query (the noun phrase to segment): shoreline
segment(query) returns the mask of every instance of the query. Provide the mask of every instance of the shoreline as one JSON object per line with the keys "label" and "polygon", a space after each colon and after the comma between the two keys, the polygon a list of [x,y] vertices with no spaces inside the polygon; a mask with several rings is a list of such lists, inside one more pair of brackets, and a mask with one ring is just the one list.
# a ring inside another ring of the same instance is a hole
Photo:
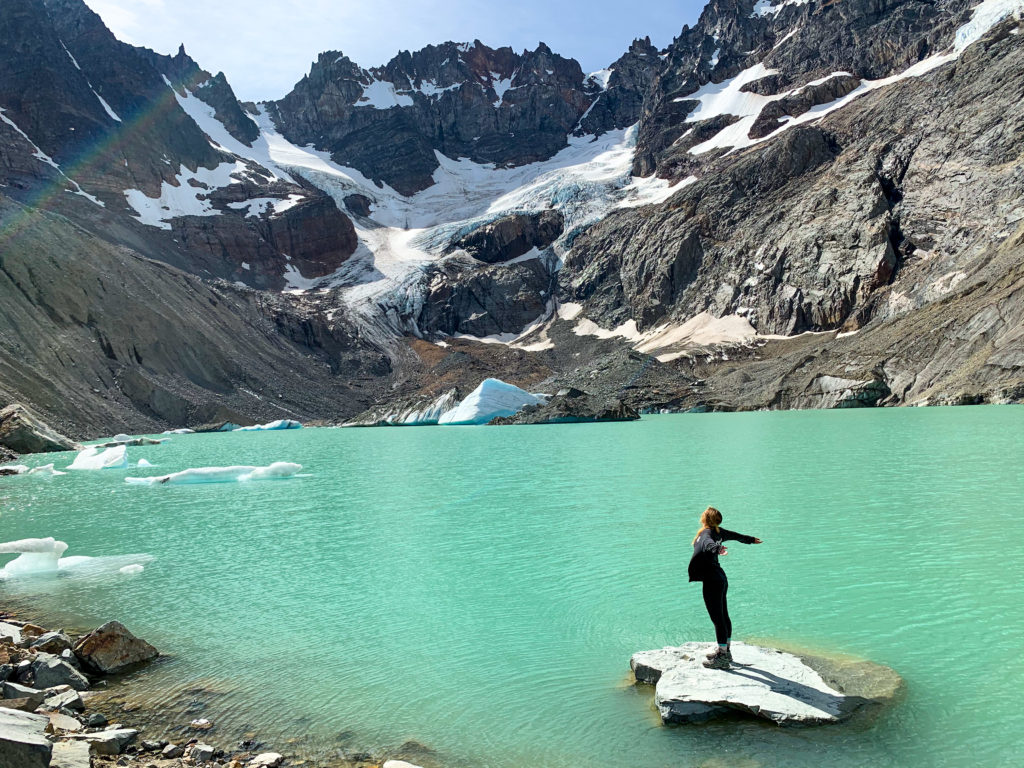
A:
{"label": "shoreline", "polygon": [[[241,739],[226,733],[217,734],[217,723],[200,716],[189,719],[168,712],[166,708],[132,696],[132,683],[155,664],[171,663],[173,658],[164,654],[107,675],[82,662],[76,650],[60,656],[89,679],[88,687],[76,697],[67,684],[38,689],[46,698],[38,707],[31,707],[31,699],[0,697],[0,711],[15,708],[51,718],[47,738],[55,744],[87,743],[90,735],[104,743],[80,751],[91,756],[91,768],[117,765],[132,768],[178,768],[198,765],[218,768],[422,768],[438,768],[441,764],[430,758],[432,749],[410,740],[392,752],[348,750],[339,748],[307,751],[293,748],[301,739],[286,739],[277,744],[262,740],[257,730],[246,731]],[[15,626],[23,632],[20,642],[14,642],[0,630],[0,655],[17,664],[8,671],[10,683],[37,653],[49,653],[32,647],[40,639],[57,634],[69,637],[76,648],[92,631],[75,624],[50,629],[56,623],[9,596],[0,608],[0,626]],[[80,763],[59,755],[55,747],[52,764],[77,768],[90,765],[88,759]],[[61,693],[76,701],[70,706],[53,706]],[[187,692],[192,696],[200,691],[194,687]],[[107,733],[119,735],[106,740]]]}

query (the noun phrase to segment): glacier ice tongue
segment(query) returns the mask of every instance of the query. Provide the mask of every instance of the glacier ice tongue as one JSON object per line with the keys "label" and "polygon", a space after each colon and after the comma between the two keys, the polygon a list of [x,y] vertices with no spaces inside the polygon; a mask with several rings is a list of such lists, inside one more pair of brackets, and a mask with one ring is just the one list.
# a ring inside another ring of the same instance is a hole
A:
{"label": "glacier ice tongue", "polygon": [[545,404],[547,400],[515,386],[493,378],[487,378],[455,408],[443,414],[437,423],[444,425],[475,425],[486,424],[494,418],[512,416],[527,405]]}
{"label": "glacier ice tongue", "polygon": [[91,470],[124,468],[128,466],[126,445],[118,445],[101,451],[97,446],[90,446],[79,453],[68,469],[73,470]]}
{"label": "glacier ice tongue", "polygon": [[302,428],[303,425],[298,421],[287,419],[280,419],[265,424],[242,427],[237,428],[231,431],[272,431]]}
{"label": "glacier ice tongue", "polygon": [[302,469],[301,465],[289,462],[275,462],[266,467],[240,466],[193,468],[166,475],[146,478],[134,477],[125,478],[126,483],[136,485],[156,485],[165,484],[180,485],[243,482],[253,480],[282,479],[292,477]]}

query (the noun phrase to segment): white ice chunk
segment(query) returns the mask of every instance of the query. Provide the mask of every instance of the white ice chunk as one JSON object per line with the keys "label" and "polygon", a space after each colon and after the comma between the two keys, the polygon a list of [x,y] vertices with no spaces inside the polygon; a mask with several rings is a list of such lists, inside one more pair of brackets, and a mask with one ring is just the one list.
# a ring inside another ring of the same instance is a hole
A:
{"label": "white ice chunk", "polygon": [[[178,428],[180,429],[166,430],[161,434],[193,434],[196,432],[194,430],[187,428]],[[248,265],[243,264],[243,268]]]}
{"label": "white ice chunk", "polygon": [[275,462],[266,467],[242,466],[194,468],[162,476],[144,478],[132,477],[125,478],[125,483],[137,485],[154,485],[165,484],[180,485],[243,482],[251,480],[281,479],[292,477],[302,469],[301,465],[288,462]]}
{"label": "white ice chunk", "polygon": [[29,467],[26,465],[6,465],[0,468],[7,471],[18,475],[25,474],[29,472]]}
{"label": "white ice chunk", "polygon": [[303,425],[298,421],[286,419],[279,419],[266,424],[248,426],[244,427],[238,427],[232,431],[272,431],[292,429],[300,429]]}
{"label": "white ice chunk", "polygon": [[67,543],[56,540],[52,537],[45,538],[32,538],[0,543],[0,554],[20,554],[17,558],[6,565],[3,570],[8,575],[57,571],[59,560],[68,547]]}
{"label": "white ice chunk", "polygon": [[473,425],[486,424],[494,418],[512,416],[527,405],[544,404],[545,400],[518,387],[493,378],[487,378],[454,409],[442,415],[438,423],[449,425]]}
{"label": "white ice chunk", "polygon": [[136,466],[139,467],[153,467],[154,465],[145,459],[139,459]]}
{"label": "white ice chunk", "polygon": [[49,464],[34,468],[29,470],[27,474],[31,475],[52,476],[60,476],[68,473],[56,470],[53,463]]}
{"label": "white ice chunk", "polygon": [[136,574],[140,573],[144,571],[144,566],[140,564],[131,564],[121,567],[119,570],[120,573],[127,574]]}
{"label": "white ice chunk", "polygon": [[78,454],[73,462],[67,469],[71,470],[91,470],[124,468],[128,466],[126,445],[119,445],[101,451],[97,446],[89,446]]}

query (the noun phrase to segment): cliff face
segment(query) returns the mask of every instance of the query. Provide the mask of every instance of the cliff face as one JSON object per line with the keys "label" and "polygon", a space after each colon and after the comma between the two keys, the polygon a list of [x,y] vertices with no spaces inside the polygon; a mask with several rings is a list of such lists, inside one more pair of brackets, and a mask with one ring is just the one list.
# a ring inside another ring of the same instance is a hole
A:
{"label": "cliff face", "polygon": [[516,166],[549,158],[565,146],[571,133],[600,133],[636,123],[645,91],[658,64],[657,51],[648,41],[636,43],[610,73],[586,77],[577,62],[554,53],[544,44],[518,55],[510,48],[492,49],[477,41],[471,45],[448,42],[412,53],[402,52],[383,67],[368,70],[360,68],[339,52],[324,52],[291,93],[273,104],[273,114],[284,135],[297,145],[313,144],[329,153],[338,164],[352,167],[406,195],[428,188],[439,165],[435,151],[453,158],[465,157],[479,163]]}
{"label": "cliff face", "polygon": [[81,0],[9,0],[0,11],[0,399],[27,401],[71,435],[197,423],[228,412],[249,418],[346,418],[385,394],[413,404],[452,389],[469,392],[487,375],[553,391],[564,385],[623,400],[632,408],[763,408],[1021,400],[1024,390],[1021,274],[1024,110],[1023,0],[942,0],[926,4],[897,0],[716,0],[662,52],[640,39],[605,70],[590,74],[542,44],[532,52],[452,42],[400,54],[382,68],[363,69],[337,52],[323,53],[289,95],[259,106],[239,104],[224,74],[210,75],[181,49],[171,57],[118,42]]}

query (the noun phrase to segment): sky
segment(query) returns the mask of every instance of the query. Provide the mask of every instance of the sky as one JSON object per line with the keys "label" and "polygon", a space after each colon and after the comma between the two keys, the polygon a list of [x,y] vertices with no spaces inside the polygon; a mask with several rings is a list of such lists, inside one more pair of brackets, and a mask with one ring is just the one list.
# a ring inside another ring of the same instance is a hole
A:
{"label": "sky", "polygon": [[265,100],[283,97],[307,71],[319,52],[338,49],[366,68],[386,63],[400,50],[416,50],[430,43],[479,40],[492,47],[511,45],[517,52],[543,41],[557,53],[579,61],[585,73],[601,69],[619,57],[636,37],[650,36],[653,44],[664,48],[685,24],[695,22],[706,0],[408,0],[160,0],[85,0],[120,40],[172,55],[181,43],[202,68],[214,73],[222,70],[242,100]]}

